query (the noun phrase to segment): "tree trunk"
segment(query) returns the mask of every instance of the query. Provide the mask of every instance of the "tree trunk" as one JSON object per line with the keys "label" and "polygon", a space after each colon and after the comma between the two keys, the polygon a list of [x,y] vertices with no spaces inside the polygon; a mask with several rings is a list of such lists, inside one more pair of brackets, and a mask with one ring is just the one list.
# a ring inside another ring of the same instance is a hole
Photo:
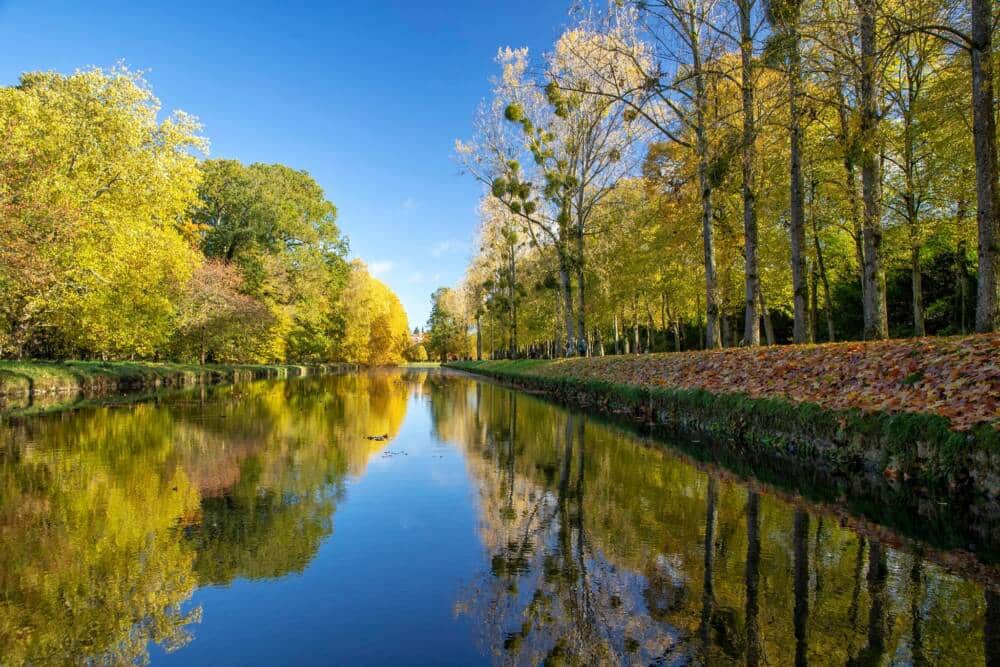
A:
{"label": "tree trunk", "polygon": [[876,93],[876,21],[877,0],[857,0],[861,45],[861,121],[860,125],[861,141],[862,192],[864,208],[862,230],[864,253],[863,282],[863,301],[864,335],[865,340],[882,339],[887,337],[887,316],[883,290],[884,278],[881,261],[882,228],[881,219],[880,165],[876,148],[878,117]]}
{"label": "tree trunk", "polygon": [[641,352],[640,347],[639,320],[638,301],[636,296],[633,303],[634,306],[633,311],[633,323],[634,345],[634,352],[637,356]]}
{"label": "tree trunk", "polygon": [[912,241],[910,254],[912,297],[914,328],[914,336],[921,337],[925,335],[925,328],[924,315],[922,301],[922,282],[920,256],[920,247],[918,243]]}
{"label": "tree trunk", "polygon": [[814,215],[813,222],[813,233],[814,245],[817,261],[817,265],[823,286],[824,294],[824,309],[827,327],[827,338],[828,342],[834,342],[835,338],[835,332],[832,311],[831,291],[821,245],[819,241],[817,223]]}
{"label": "tree trunk", "polygon": [[756,346],[760,344],[760,321],[756,297],[759,279],[758,256],[758,232],[755,207],[755,174],[754,169],[756,132],[754,102],[753,46],[750,15],[754,0],[738,0],[740,19],[742,109],[743,115],[742,149],[743,213],[745,244],[745,309],[743,345]]}
{"label": "tree trunk", "polygon": [[648,323],[648,328],[646,334],[646,352],[650,354],[653,350],[653,341],[654,319],[647,300],[646,307]]}
{"label": "tree trunk", "polygon": [[[914,147],[915,142],[912,107],[903,112],[903,150],[904,202],[907,227],[909,232],[913,319],[914,335],[918,337],[925,335],[925,327],[922,296],[922,285],[920,259],[921,249],[921,240],[915,176],[916,162]],[[911,73],[908,77],[908,94],[907,99],[911,107],[917,96],[919,84]]]}
{"label": "tree trunk", "polygon": [[968,330],[966,318],[967,304],[967,278],[965,260],[967,250],[965,241],[963,240],[958,242],[958,248],[956,251],[956,270],[959,310],[960,331],[964,335]]}
{"label": "tree trunk", "polygon": [[664,351],[669,351],[669,329],[667,309],[667,297],[666,293],[662,293],[660,301],[660,314],[661,318],[660,320],[664,337]]}
{"label": "tree trunk", "polygon": [[798,26],[791,26],[791,42],[789,60],[790,166],[790,229],[793,294],[793,343],[807,343],[808,335],[807,309],[808,289],[805,256],[805,222],[803,180],[801,162],[801,114],[799,106],[801,91],[801,66],[799,48]]}
{"label": "tree trunk", "polygon": [[768,345],[775,345],[775,337],[772,320],[764,298],[763,291],[759,289],[758,296],[760,304],[760,309],[763,317],[766,340]]}
{"label": "tree trunk", "polygon": [[815,262],[810,262],[810,273],[811,277],[810,294],[810,304],[808,324],[808,342],[815,342],[817,338],[818,314],[818,298],[819,282],[818,269]]}
{"label": "tree trunk", "polygon": [[846,77],[841,77],[837,84],[839,131],[839,138],[843,155],[843,165],[845,174],[845,187],[851,219],[851,232],[855,247],[855,253],[859,280],[863,280],[864,252],[862,241],[861,222],[861,216],[854,158],[854,142],[851,136],[850,121],[844,90],[847,84]]}
{"label": "tree trunk", "polygon": [[482,361],[482,350],[481,327],[481,316],[477,311],[476,318],[476,355],[477,361]]}
{"label": "tree trunk", "polygon": [[971,58],[972,76],[973,137],[976,168],[978,251],[978,279],[976,317],[976,330],[983,333],[1000,330],[1000,186],[996,139],[997,128],[994,107],[994,92],[992,50],[993,8],[997,0],[971,0],[972,30]]}
{"label": "tree trunk", "polygon": [[492,308],[488,310],[489,318],[489,340],[488,338],[489,353],[488,358],[495,359],[494,330],[494,322],[493,311]]}
{"label": "tree trunk", "polygon": [[509,250],[509,300],[511,311],[511,358],[517,358],[518,354],[518,335],[517,287],[516,264],[515,249],[512,244]]}
{"label": "tree trunk", "polygon": [[613,344],[613,353],[616,355],[620,354],[620,349],[619,320],[616,312],[613,316],[613,335],[614,339]]}
{"label": "tree trunk", "polygon": [[574,356],[576,348],[576,336],[574,330],[574,322],[572,288],[569,271],[560,261],[560,280],[563,299],[564,319],[566,330],[566,342],[564,356]]}
{"label": "tree trunk", "polygon": [[716,264],[715,266],[712,194],[713,187],[710,179],[710,158],[706,122],[706,112],[707,100],[698,33],[693,25],[688,27],[692,54],[692,74],[695,85],[695,123],[696,147],[698,158],[698,174],[702,208],[701,215],[706,287],[706,311],[705,342],[706,348],[716,348],[720,346],[719,313]]}
{"label": "tree trunk", "polygon": [[583,241],[581,235],[579,241],[579,249],[580,256],[577,260],[577,265],[576,269],[577,277],[577,317],[578,325],[577,329],[580,333],[579,337],[577,353],[581,356],[590,356],[590,351],[586,337],[583,332],[587,331],[586,323],[585,300],[585,286],[582,251],[583,253]]}

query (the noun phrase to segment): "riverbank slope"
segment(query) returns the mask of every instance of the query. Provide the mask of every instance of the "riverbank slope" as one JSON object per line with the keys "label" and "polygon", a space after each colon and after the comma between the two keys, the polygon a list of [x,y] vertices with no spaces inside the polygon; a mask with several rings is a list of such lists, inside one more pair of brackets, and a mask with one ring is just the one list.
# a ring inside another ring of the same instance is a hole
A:
{"label": "riverbank slope", "polygon": [[1000,334],[950,338],[927,338],[858,343],[769,347],[645,355],[539,360],[457,362],[450,366],[503,380],[525,389],[544,392],[561,401],[620,416],[636,422],[704,434],[741,451],[809,463],[840,474],[867,473],[955,491],[964,490],[1000,499]]}

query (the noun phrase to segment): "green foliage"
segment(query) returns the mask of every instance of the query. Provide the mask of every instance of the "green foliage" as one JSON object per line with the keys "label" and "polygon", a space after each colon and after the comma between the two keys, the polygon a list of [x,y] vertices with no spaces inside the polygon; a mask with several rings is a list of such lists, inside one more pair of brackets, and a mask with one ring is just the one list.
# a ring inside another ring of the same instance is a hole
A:
{"label": "green foliage", "polygon": [[458,294],[449,288],[440,288],[432,294],[432,309],[427,325],[427,351],[431,358],[442,362],[465,357],[469,350],[467,328],[458,299]]}
{"label": "green foliage", "polygon": [[407,362],[425,362],[429,360],[428,352],[423,344],[416,344],[408,348],[404,356]]}
{"label": "green foliage", "polygon": [[[0,218],[6,239],[0,246],[0,357],[173,358],[181,360],[270,362],[290,360],[316,363],[336,360],[350,319],[339,297],[348,282],[347,242],[336,225],[336,209],[310,174],[278,164],[244,164],[231,160],[198,160],[206,144],[196,119],[180,111],[160,120],[158,101],[141,75],[119,67],[109,71],[93,69],[66,76],[50,72],[24,74],[18,86],[0,88]],[[387,364],[402,358],[398,334],[405,326],[405,314],[394,296],[382,294],[378,301],[385,312],[363,314],[373,325],[364,358]]]}
{"label": "green foliage", "polygon": [[0,284],[5,287],[0,303],[2,334],[9,352],[78,352],[118,355],[149,355],[164,345],[170,334],[176,301],[199,258],[189,243],[192,231],[186,211],[195,203],[199,176],[196,153],[204,146],[196,120],[179,112],[163,120],[158,119],[159,103],[142,77],[125,69],[104,70],[94,69],[65,76],[50,72],[25,74],[18,86],[0,88],[0,162],[0,214],[5,238],[0,255]]}

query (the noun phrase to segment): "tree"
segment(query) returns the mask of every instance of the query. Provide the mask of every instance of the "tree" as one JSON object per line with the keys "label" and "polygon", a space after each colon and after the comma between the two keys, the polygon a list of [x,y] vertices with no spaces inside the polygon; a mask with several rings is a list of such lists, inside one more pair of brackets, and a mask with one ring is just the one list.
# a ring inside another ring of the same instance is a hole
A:
{"label": "tree", "polygon": [[218,260],[209,260],[195,271],[186,288],[186,293],[179,306],[175,349],[181,358],[193,356],[203,365],[210,360],[216,362],[247,361],[265,362],[270,360],[269,349],[261,344],[267,340],[267,332],[273,325],[274,315],[268,307],[256,299],[243,293],[243,279],[233,266]]}
{"label": "tree", "polygon": [[801,0],[773,0],[767,3],[768,18],[774,30],[770,51],[772,60],[780,62],[786,73],[788,84],[790,163],[790,203],[789,207],[794,325],[793,330],[793,339],[797,344],[809,341],[807,322],[807,301],[808,291],[806,270],[805,211],[805,198],[802,168],[802,63],[800,48],[800,22]]}
{"label": "tree", "polygon": [[878,129],[880,114],[878,98],[879,66],[876,21],[878,6],[876,0],[854,0],[857,6],[860,38],[860,66],[859,78],[860,100],[860,120],[859,141],[860,149],[863,205],[862,232],[864,248],[864,263],[862,286],[865,339],[879,339],[888,337],[888,327],[884,288],[885,279],[882,264],[881,170],[879,162]]}
{"label": "tree", "polygon": [[461,310],[458,293],[450,288],[440,288],[432,294],[432,308],[427,325],[427,349],[430,356],[443,362],[468,355],[467,323]]}
{"label": "tree", "polygon": [[[633,164],[632,150],[641,136],[620,104],[584,92],[595,85],[595,67],[605,76],[616,66],[612,60],[594,61],[594,55],[611,53],[591,43],[605,38],[601,35],[582,28],[564,32],[547,58],[544,75],[537,81],[528,77],[527,49],[502,51],[498,57],[503,69],[491,115],[481,121],[486,126],[472,144],[459,144],[459,154],[468,170],[490,187],[491,194],[506,205],[521,223],[532,244],[551,247],[557,259],[568,354],[587,354],[586,239],[596,233],[590,222],[595,208]],[[517,140],[487,126],[499,120],[496,110],[502,106],[504,119],[521,129]]]}
{"label": "tree", "polygon": [[342,327],[333,354],[333,358],[352,363],[375,366],[402,363],[404,353],[410,346],[409,326],[406,315],[399,300],[386,285],[371,276],[363,263],[358,259],[351,263],[347,285],[340,294],[337,309],[342,319]]}
{"label": "tree", "polygon": [[308,173],[277,164],[256,163],[246,166],[234,160],[209,160],[201,164],[203,175],[195,217],[202,230],[202,248],[206,256],[223,260],[237,266],[243,278],[243,291],[267,305],[273,313],[271,330],[267,333],[273,357],[319,362],[331,360],[342,321],[337,309],[338,296],[348,280],[347,243],[336,224],[336,208]]}
{"label": "tree", "polygon": [[3,176],[0,185],[0,210],[7,239],[0,255],[0,284],[11,284],[10,298],[2,299],[7,335],[19,350],[44,355],[151,355],[169,339],[174,301],[198,260],[187,243],[192,231],[188,211],[195,200],[198,179],[197,153],[205,147],[196,119],[180,111],[159,120],[159,103],[141,75],[124,68],[83,70],[67,76],[51,72],[23,74],[18,86],[0,88],[0,139],[2,143]]}
{"label": "tree", "polygon": [[977,294],[976,329],[980,332],[1000,331],[1000,163],[998,163],[992,40],[995,24],[993,18],[995,4],[989,0],[971,0],[971,39],[969,43],[972,65],[972,91],[973,131],[976,163],[977,221],[979,249],[979,280]]}
{"label": "tree", "polygon": [[760,345],[760,315],[757,307],[759,290],[758,228],[756,210],[755,146],[757,139],[755,102],[754,37],[752,27],[752,14],[756,4],[755,0],[737,0],[740,31],[742,120],[743,126],[741,152],[744,233],[745,290],[744,297],[744,325],[743,344],[750,346]]}
{"label": "tree", "polygon": [[406,360],[410,362],[426,362],[430,358],[424,345],[420,344],[416,344],[407,349],[405,356]]}
{"label": "tree", "polygon": [[720,3],[716,0],[659,0],[655,2],[622,3],[623,7],[609,10],[606,38],[598,43],[604,51],[614,53],[613,64],[588,90],[588,94],[615,101],[623,105],[629,117],[640,118],[666,140],[687,147],[697,157],[706,294],[706,340],[709,347],[720,346],[720,310],[715,251],[713,194],[729,160],[729,150],[713,155],[710,149],[710,133],[717,122],[709,108],[710,84],[722,74],[714,67],[722,52],[725,32],[719,28],[726,21],[720,14]]}

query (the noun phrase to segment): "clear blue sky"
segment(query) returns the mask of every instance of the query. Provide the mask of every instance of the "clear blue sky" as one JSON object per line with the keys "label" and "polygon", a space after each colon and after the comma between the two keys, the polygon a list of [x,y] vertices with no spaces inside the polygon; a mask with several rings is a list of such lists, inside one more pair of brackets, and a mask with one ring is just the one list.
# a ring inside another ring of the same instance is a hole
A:
{"label": "clear blue sky", "polygon": [[469,137],[475,107],[489,92],[494,57],[499,46],[529,46],[536,54],[549,48],[567,21],[568,0],[327,1],[323,2],[188,2],[0,0],[0,85],[14,84],[22,71],[54,70],[66,73],[92,65],[109,67],[122,60],[131,68],[144,70],[165,110],[181,109],[199,117],[211,142],[211,156],[282,163],[311,172],[340,210],[339,225],[351,240],[352,255],[362,257],[400,296],[414,326],[426,322],[430,293],[438,286],[456,283],[470,254],[479,188],[469,176],[461,176],[452,159],[454,139]]}

